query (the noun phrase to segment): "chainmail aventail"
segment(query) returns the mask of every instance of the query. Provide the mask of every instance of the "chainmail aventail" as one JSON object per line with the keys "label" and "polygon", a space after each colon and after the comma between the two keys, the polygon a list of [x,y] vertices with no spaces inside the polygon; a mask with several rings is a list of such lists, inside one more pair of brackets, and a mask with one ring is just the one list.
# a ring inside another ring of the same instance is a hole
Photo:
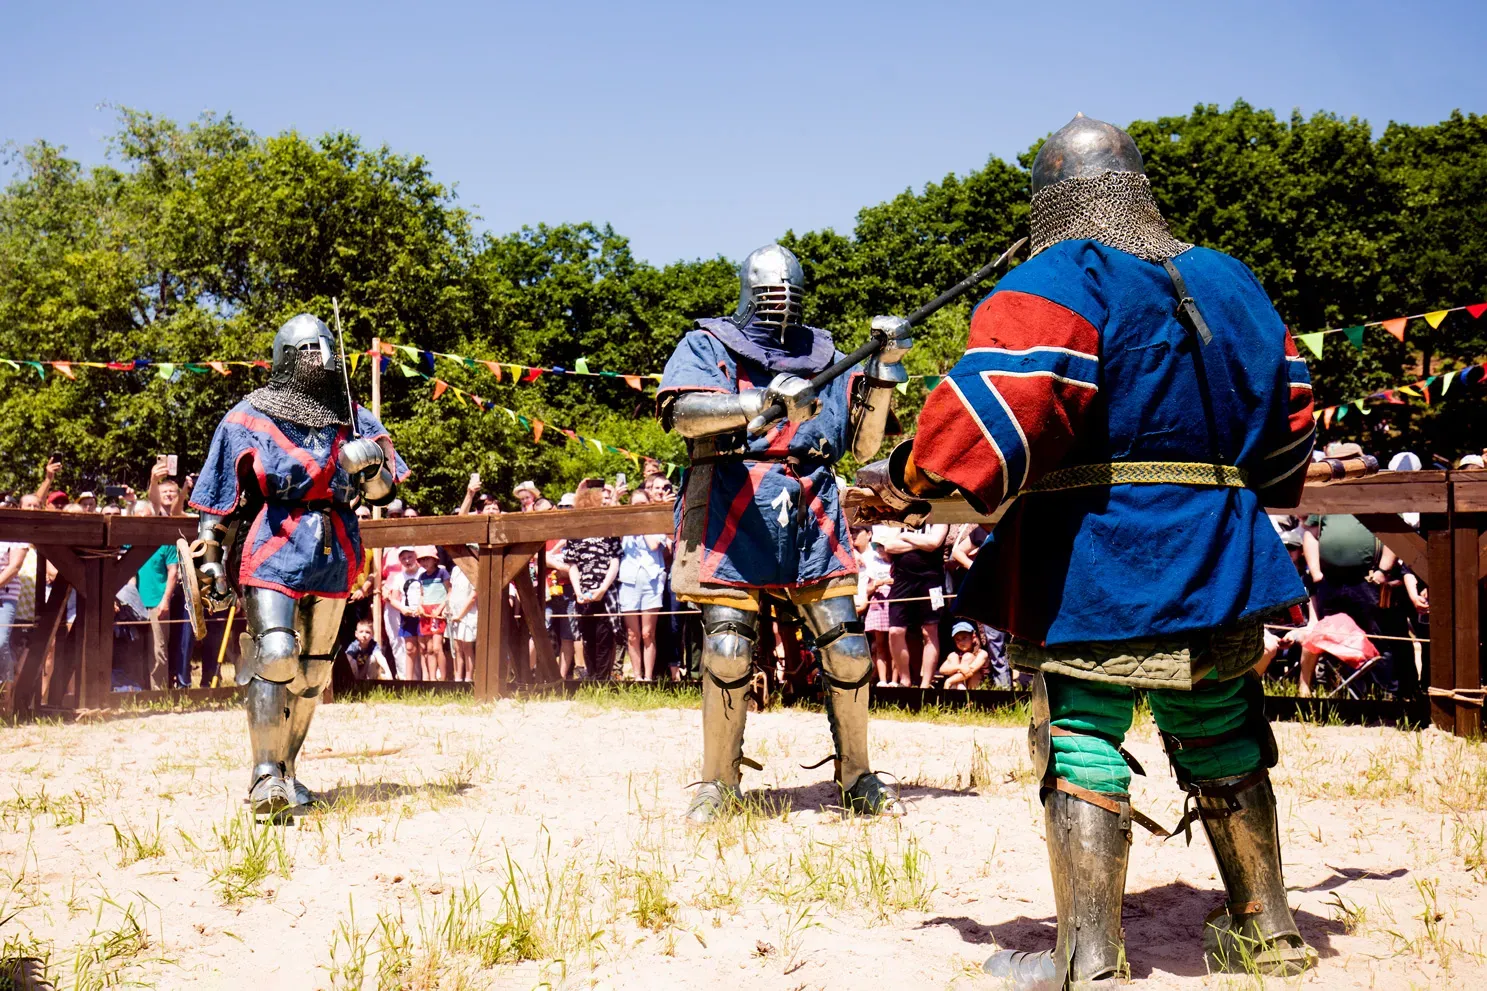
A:
{"label": "chainmail aventail", "polygon": [[247,399],[255,408],[275,418],[313,428],[350,424],[350,419],[343,377],[339,367],[326,368],[317,349],[297,353],[294,363],[283,370],[275,372],[267,385],[252,392]]}
{"label": "chainmail aventail", "polygon": [[1069,178],[1042,189],[1033,196],[1031,220],[1032,253],[1036,254],[1056,242],[1072,239],[1090,239],[1155,263],[1177,255],[1193,246],[1173,238],[1153,197],[1147,176],[1134,172],[1107,172],[1096,176]]}

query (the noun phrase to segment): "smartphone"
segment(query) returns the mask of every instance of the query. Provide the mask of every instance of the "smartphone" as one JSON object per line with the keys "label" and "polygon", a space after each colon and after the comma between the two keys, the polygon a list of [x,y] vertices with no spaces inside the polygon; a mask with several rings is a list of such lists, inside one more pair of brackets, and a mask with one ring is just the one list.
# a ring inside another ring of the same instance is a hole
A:
{"label": "smartphone", "polygon": [[469,485],[472,488],[478,488],[482,482],[478,472],[472,472],[470,476]]}
{"label": "smartphone", "polygon": [[174,454],[165,455],[168,475],[174,478],[178,473],[178,456]]}
{"label": "smartphone", "polygon": [[104,488],[105,497],[109,499],[117,499],[125,496],[127,491],[127,487],[122,485],[106,485]]}
{"label": "smartphone", "polygon": [[616,488],[622,489],[627,487],[627,475],[623,472],[619,472],[616,477]]}

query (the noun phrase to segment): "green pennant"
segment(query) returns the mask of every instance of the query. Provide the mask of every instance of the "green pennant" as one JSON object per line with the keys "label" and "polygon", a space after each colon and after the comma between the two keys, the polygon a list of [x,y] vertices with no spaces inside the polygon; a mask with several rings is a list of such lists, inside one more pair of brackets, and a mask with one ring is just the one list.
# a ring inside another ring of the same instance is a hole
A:
{"label": "green pennant", "polygon": [[188,372],[199,375],[206,374],[208,370],[206,367],[196,363],[185,363],[182,367]]}
{"label": "green pennant", "polygon": [[422,372],[412,366],[400,362],[398,366],[402,374],[406,377],[424,377]]}
{"label": "green pennant", "polygon": [[934,390],[941,382],[944,376],[938,375],[925,375],[923,380],[926,390]]}
{"label": "green pennant", "polygon": [[1343,332],[1351,344],[1360,352],[1363,348],[1363,339],[1364,325],[1358,325],[1349,327],[1343,328]]}
{"label": "green pennant", "polygon": [[14,371],[20,371],[20,365],[16,361],[9,359],[0,359],[0,361],[4,361],[4,363],[9,365]]}
{"label": "green pennant", "polygon": [[589,369],[587,361],[585,357],[580,357],[575,361],[573,370],[579,374],[589,374]]}
{"label": "green pennant", "polygon": [[1297,335],[1299,340],[1318,358],[1323,357],[1323,347],[1325,336],[1325,332],[1317,332]]}
{"label": "green pennant", "polygon": [[905,381],[897,384],[894,388],[901,394],[907,394],[908,383]]}
{"label": "green pennant", "polygon": [[477,370],[479,366],[477,364],[474,360],[466,357],[459,356],[455,356],[460,363],[467,369],[472,370]]}
{"label": "green pennant", "polygon": [[420,349],[415,346],[409,345],[396,345],[397,348],[403,351],[411,357],[417,359],[420,354]]}
{"label": "green pennant", "polygon": [[155,366],[157,370],[157,376],[162,379],[169,380],[174,375],[176,368],[175,363],[159,363]]}
{"label": "green pennant", "polygon": [[45,366],[40,361],[26,361],[25,364],[33,367],[36,371],[39,377],[44,380],[46,376]]}
{"label": "green pennant", "polygon": [[1348,405],[1342,405],[1337,408],[1335,422],[1340,423],[1352,407]]}

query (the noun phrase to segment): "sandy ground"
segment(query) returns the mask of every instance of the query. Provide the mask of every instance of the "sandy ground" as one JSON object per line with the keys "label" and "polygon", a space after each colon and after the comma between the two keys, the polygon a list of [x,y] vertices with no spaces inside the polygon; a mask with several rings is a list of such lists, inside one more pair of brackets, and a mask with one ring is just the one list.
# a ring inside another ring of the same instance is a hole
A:
{"label": "sandy ground", "polygon": [[[974,968],[994,947],[1041,948],[1052,940],[1052,897],[1021,729],[1009,725],[874,720],[876,764],[901,776],[913,811],[900,822],[841,821],[823,771],[799,770],[830,751],[824,716],[803,710],[752,715],[747,751],[767,768],[744,779],[756,791],[750,812],[699,832],[678,821],[698,769],[699,714],[691,708],[628,709],[591,702],[512,701],[494,705],[359,703],[324,707],[307,742],[300,775],[329,796],[331,807],[288,826],[256,825],[243,811],[247,735],[237,710],[136,716],[98,724],[0,729],[0,850],[4,952],[46,954],[58,988],[98,988],[114,982],[164,988],[517,988],[536,987],[755,988],[992,987]],[[1281,725],[1282,764],[1277,770],[1288,880],[1301,929],[1323,960],[1305,979],[1266,982],[1330,988],[1487,987],[1482,928],[1487,919],[1487,769],[1482,748],[1433,732]],[[1205,975],[1199,944],[1202,921],[1222,892],[1205,841],[1159,843],[1137,830],[1124,913],[1133,983],[1140,988],[1258,987],[1256,979]],[[1136,787],[1137,805],[1166,823],[1177,819],[1180,800],[1147,720],[1139,721],[1130,748],[1152,773]]]}

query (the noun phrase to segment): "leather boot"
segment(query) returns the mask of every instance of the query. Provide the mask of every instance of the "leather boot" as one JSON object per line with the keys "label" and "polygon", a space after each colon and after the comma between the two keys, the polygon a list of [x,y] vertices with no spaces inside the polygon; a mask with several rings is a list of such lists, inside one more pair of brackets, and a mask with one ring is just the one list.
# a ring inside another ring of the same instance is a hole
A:
{"label": "leather boot", "polygon": [[1121,914],[1130,843],[1130,825],[1124,817],[1054,789],[1045,795],[1045,822],[1058,925],[1056,948],[1036,953],[1001,950],[986,961],[982,969],[1016,991],[1057,991],[1114,987],[1126,974]]}

